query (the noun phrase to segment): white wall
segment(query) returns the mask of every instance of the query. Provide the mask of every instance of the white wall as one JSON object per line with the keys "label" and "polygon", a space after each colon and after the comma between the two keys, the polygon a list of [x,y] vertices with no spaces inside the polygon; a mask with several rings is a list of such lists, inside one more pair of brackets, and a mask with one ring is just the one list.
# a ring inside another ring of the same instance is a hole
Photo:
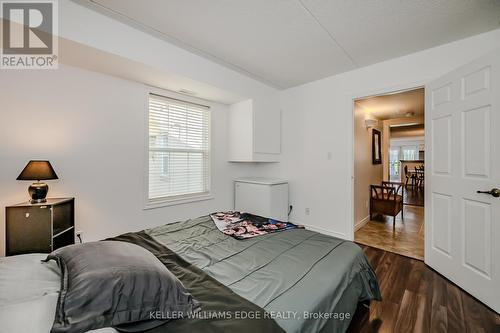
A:
{"label": "white wall", "polygon": [[[291,217],[292,221],[303,223],[332,234],[351,239],[353,226],[352,189],[353,131],[352,98],[422,85],[453,69],[458,67],[491,50],[500,47],[500,29],[484,34],[370,66],[331,77],[286,90],[281,93],[281,102],[283,113],[283,152],[282,163],[274,165],[261,166],[261,171],[271,176],[287,177],[290,181],[290,200],[294,207]],[[310,207],[310,215],[305,214],[305,207]]]}
{"label": "white wall", "polygon": [[50,197],[76,197],[76,218],[77,230],[83,230],[85,241],[95,240],[129,231],[141,230],[145,228],[233,207],[232,178],[251,175],[252,164],[228,164],[228,151],[226,135],[228,112],[228,106],[212,103],[212,188],[215,198],[211,200],[143,211],[145,153],[147,87],[140,84],[72,67],[61,65],[58,70],[1,71],[0,79],[0,208],[0,256],[4,253],[4,206],[28,200],[27,188],[30,182],[23,182],[15,180],[29,159],[50,159],[60,179],[55,181],[48,181]]}

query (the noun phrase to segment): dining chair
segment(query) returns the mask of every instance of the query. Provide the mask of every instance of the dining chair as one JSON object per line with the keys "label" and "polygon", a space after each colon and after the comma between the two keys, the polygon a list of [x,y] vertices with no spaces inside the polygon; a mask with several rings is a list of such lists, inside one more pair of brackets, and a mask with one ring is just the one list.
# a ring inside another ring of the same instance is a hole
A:
{"label": "dining chair", "polygon": [[411,186],[414,187],[415,187],[416,180],[416,176],[415,172],[410,172],[407,165],[404,166],[405,178],[405,187],[409,186],[408,185],[408,181],[410,180],[411,182]]}
{"label": "dining chair", "polygon": [[370,185],[370,220],[372,219],[374,214],[379,214],[388,215],[393,217],[393,227],[395,227],[395,220],[397,215],[401,212],[401,218],[404,219],[403,204],[403,195],[399,193],[403,184],[399,182],[382,182],[382,186],[376,185]]}
{"label": "dining chair", "polygon": [[415,175],[416,177],[417,187],[424,187],[425,174],[424,169],[424,165],[422,165],[417,167],[416,168],[415,172],[416,171]]}

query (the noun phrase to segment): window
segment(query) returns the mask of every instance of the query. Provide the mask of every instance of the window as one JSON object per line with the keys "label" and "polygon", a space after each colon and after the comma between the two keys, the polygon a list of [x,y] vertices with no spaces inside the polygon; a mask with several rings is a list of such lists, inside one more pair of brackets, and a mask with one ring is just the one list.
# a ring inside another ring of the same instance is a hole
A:
{"label": "window", "polygon": [[390,147],[389,156],[390,176],[398,176],[399,174],[399,160],[400,148],[398,147]]}
{"label": "window", "polygon": [[210,164],[209,123],[210,116],[209,107],[165,97],[154,94],[149,94],[149,162],[148,201],[151,205],[157,202],[209,195],[210,187]]}
{"label": "window", "polygon": [[403,160],[417,160],[419,155],[418,147],[416,146],[402,146],[401,148],[402,152]]}

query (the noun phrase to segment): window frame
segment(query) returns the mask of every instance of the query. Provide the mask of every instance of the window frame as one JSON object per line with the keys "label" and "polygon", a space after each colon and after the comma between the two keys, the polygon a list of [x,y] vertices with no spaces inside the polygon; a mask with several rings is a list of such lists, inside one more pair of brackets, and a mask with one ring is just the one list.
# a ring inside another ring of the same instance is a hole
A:
{"label": "window frame", "polygon": [[[146,210],[183,204],[214,199],[212,188],[212,165],[213,161],[212,132],[212,113],[213,105],[207,101],[187,96],[180,94],[151,87],[147,87],[145,94],[144,131],[143,137],[144,139],[144,174],[143,181],[144,185],[143,196],[143,209]],[[149,156],[150,152],[149,139],[149,103],[150,95],[159,95],[157,96],[178,100],[182,102],[197,104],[208,107],[208,141],[207,145],[208,149],[208,163],[207,167],[208,179],[208,192],[170,196],[154,199],[149,199]]]}

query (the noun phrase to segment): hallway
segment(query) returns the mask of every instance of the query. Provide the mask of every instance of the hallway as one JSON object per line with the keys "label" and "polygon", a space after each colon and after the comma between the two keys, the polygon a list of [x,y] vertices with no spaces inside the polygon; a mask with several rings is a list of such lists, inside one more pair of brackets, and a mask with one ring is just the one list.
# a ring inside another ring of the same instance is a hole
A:
{"label": "hallway", "polygon": [[424,258],[424,207],[404,205],[404,221],[401,220],[401,213],[396,218],[395,228],[393,229],[392,217],[388,216],[378,217],[370,221],[364,226],[355,232],[355,242],[413,258],[423,260]]}

